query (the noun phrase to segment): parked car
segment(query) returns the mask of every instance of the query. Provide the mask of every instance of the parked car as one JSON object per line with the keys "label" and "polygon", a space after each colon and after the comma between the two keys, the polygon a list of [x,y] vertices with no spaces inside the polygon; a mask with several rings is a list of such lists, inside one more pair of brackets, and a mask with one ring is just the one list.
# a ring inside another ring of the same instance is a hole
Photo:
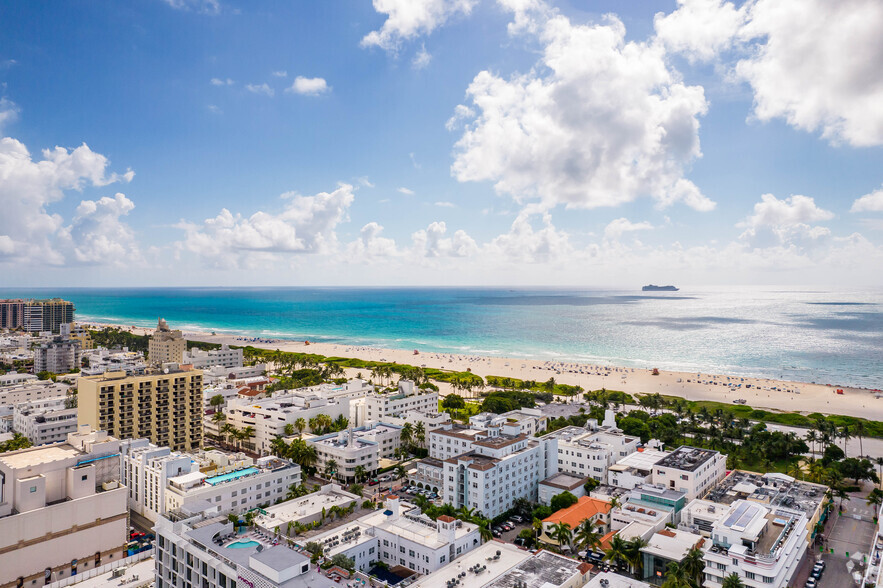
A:
{"label": "parked car", "polygon": [[817,580],[814,578],[810,577],[806,582],[805,584],[805,588],[817,588]]}
{"label": "parked car", "polygon": [[525,520],[519,515],[513,515],[511,520],[517,523],[521,523]]}

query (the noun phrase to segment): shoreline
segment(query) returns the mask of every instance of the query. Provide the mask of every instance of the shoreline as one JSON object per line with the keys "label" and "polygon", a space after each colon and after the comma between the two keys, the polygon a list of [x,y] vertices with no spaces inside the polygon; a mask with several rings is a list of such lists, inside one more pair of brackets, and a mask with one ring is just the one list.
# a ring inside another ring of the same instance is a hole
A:
{"label": "shoreline", "polygon": [[[435,352],[420,352],[415,355],[415,351],[333,343],[294,341],[198,331],[182,331],[186,340],[322,355],[329,357],[346,357],[458,371],[470,371],[484,378],[489,375],[546,382],[551,376],[557,383],[583,386],[586,391],[604,388],[635,394],[659,394],[684,398],[690,401],[713,401],[731,404],[741,398],[752,408],[784,412],[836,414],[883,421],[883,398],[876,398],[873,390],[775,379],[692,372],[659,370],[659,375],[652,375],[651,369],[588,364],[571,361],[560,361]],[[119,328],[137,335],[149,335],[155,329],[83,319],[80,324]],[[438,383],[441,396],[454,391],[448,384]],[[348,377],[354,377],[360,370],[347,367]],[[741,385],[732,389],[725,384]],[[843,390],[843,395],[835,393],[838,388]]]}

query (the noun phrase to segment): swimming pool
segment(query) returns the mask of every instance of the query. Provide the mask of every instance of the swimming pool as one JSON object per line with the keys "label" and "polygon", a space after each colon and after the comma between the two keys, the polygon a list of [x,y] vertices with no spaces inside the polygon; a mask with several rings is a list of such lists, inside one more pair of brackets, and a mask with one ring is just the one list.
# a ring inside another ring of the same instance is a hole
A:
{"label": "swimming pool", "polygon": [[227,545],[227,548],[239,549],[250,548],[254,548],[260,545],[258,541],[250,540],[248,541],[238,541]]}
{"label": "swimming pool", "polygon": [[240,470],[204,479],[205,482],[211,485],[216,485],[228,481],[233,480],[259,472],[259,469],[255,468],[248,468]]}

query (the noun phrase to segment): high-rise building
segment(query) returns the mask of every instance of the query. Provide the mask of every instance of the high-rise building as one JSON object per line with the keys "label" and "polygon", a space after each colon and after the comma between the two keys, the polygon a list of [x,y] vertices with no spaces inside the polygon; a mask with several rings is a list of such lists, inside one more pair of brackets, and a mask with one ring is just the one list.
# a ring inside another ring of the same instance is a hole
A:
{"label": "high-rise building", "polygon": [[23,300],[19,299],[9,300],[0,300],[0,328],[16,329],[21,328],[30,332],[48,331],[58,333],[62,324],[73,322],[74,312],[74,305],[70,302],[58,298],[41,300]]}
{"label": "high-rise building", "polygon": [[21,327],[23,323],[24,309],[26,301],[21,299],[8,299],[4,300],[0,300],[0,328],[7,329],[15,329]]}
{"label": "high-rise building", "polygon": [[81,377],[78,382],[79,424],[103,429],[121,439],[144,438],[157,445],[169,447],[174,450],[190,450],[200,447],[202,440],[202,418],[203,412],[202,389],[202,373],[199,369],[167,369],[162,373],[129,376],[124,372],[108,372],[101,375]]}
{"label": "high-rise building", "polygon": [[67,373],[76,368],[80,367],[81,359],[81,343],[77,340],[67,340],[57,337],[52,342],[46,343],[34,348],[34,369],[35,373],[46,371],[57,374]]}
{"label": "high-rise building", "polygon": [[183,356],[186,349],[186,343],[180,330],[171,330],[165,320],[160,318],[156,329],[150,339],[148,350],[150,363],[154,365],[160,365],[164,363],[183,363]]}

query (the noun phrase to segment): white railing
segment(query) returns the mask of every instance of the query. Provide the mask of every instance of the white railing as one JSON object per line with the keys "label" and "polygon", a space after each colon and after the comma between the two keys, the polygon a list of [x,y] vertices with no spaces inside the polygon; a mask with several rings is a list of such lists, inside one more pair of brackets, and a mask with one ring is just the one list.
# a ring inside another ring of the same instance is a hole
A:
{"label": "white railing", "polygon": [[[95,577],[112,571],[120,567],[130,565],[154,556],[155,549],[150,549],[133,555],[77,574],[46,585],[43,588],[61,588]],[[130,588],[137,588],[148,584],[154,582],[154,573],[152,569],[150,574],[132,583]]]}

